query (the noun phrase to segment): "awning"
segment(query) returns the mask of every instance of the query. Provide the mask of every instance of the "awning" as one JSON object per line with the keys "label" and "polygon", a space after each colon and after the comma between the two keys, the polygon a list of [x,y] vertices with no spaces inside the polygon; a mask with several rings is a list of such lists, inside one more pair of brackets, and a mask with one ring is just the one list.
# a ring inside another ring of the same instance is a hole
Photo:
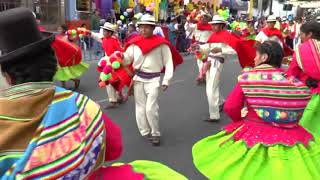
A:
{"label": "awning", "polygon": [[304,1],[290,0],[291,1],[287,1],[286,4],[293,4],[295,6],[300,6],[302,8],[320,8],[320,1]]}

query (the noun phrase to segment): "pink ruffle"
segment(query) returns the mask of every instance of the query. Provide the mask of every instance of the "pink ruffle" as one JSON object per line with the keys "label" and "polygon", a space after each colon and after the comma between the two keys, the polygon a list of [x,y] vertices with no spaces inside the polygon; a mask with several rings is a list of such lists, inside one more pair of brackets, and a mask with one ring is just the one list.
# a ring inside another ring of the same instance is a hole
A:
{"label": "pink ruffle", "polygon": [[99,169],[88,178],[88,180],[97,180],[95,179],[104,180],[143,180],[144,178],[144,174],[134,172],[131,166],[132,165],[125,164],[127,165],[115,166],[103,167]]}
{"label": "pink ruffle", "polygon": [[105,160],[108,161],[114,160],[120,157],[121,154],[123,150],[123,145],[122,141],[121,130],[119,126],[115,123],[110,120],[107,115],[103,113],[102,116],[102,117],[104,120],[106,131],[106,143]]}
{"label": "pink ruffle", "polygon": [[251,122],[252,121],[238,121],[240,122],[235,122],[228,125],[224,127],[227,133],[231,133],[236,131],[233,137],[235,141],[241,140],[245,141],[248,147],[253,147],[255,144],[260,143],[265,145],[270,146],[277,144],[282,144],[288,146],[293,146],[298,143],[302,143],[307,147],[310,140],[314,139],[312,135],[302,127],[298,125],[297,127],[291,128],[281,128],[273,126],[271,124]]}

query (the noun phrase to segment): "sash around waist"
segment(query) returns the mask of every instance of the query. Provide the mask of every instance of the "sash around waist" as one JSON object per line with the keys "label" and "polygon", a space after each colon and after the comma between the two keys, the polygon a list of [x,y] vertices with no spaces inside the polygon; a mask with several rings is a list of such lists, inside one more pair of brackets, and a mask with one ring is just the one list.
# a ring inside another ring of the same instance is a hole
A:
{"label": "sash around waist", "polygon": [[222,57],[211,55],[209,53],[208,58],[211,58],[218,61],[222,63],[224,63],[224,58]]}
{"label": "sash around waist", "polygon": [[153,73],[145,72],[138,70],[135,71],[135,75],[136,75],[142,78],[147,79],[152,79],[158,77],[160,77],[161,73],[162,72],[157,72]]}

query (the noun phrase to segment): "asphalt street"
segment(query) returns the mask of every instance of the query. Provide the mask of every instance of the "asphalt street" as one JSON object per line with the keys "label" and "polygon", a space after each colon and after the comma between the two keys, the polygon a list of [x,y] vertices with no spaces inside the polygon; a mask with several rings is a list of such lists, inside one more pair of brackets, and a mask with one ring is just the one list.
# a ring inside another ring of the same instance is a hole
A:
{"label": "asphalt street", "polygon": [[[192,154],[191,152],[193,144],[205,137],[217,133],[226,124],[231,120],[223,113],[219,123],[210,123],[202,121],[209,116],[208,110],[208,106],[205,93],[205,86],[197,86],[195,80],[197,73],[196,63],[193,55],[184,56],[185,63],[177,68],[173,79],[169,88],[166,92],[162,92],[159,99],[160,111],[160,123],[162,136],[160,147],[153,147],[148,141],[141,137],[138,131],[135,119],[134,101],[132,96],[128,102],[122,105],[117,109],[103,110],[109,117],[121,127],[124,146],[124,151],[121,157],[115,162],[130,162],[134,160],[151,160],[160,162],[169,166],[192,180],[200,180],[205,179],[195,168],[192,161]],[[96,68],[97,61],[89,61],[90,65],[89,71],[81,78],[81,82],[79,92],[84,94],[99,103],[103,108],[107,103],[107,95],[105,89],[99,88],[97,83],[98,75]],[[225,98],[234,86],[240,70],[240,66],[235,57],[229,57],[226,61],[223,68],[220,91]]]}

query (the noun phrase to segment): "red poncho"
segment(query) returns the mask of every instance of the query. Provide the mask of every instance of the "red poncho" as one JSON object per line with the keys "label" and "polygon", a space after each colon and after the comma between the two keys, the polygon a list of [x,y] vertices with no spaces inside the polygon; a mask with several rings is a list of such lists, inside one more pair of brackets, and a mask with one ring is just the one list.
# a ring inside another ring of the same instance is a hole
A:
{"label": "red poncho", "polygon": [[82,56],[80,47],[65,40],[61,37],[56,37],[55,41],[51,44],[51,46],[54,50],[60,67],[63,67],[76,65],[80,63],[82,59]]}
{"label": "red poncho", "polygon": [[197,25],[197,29],[201,31],[212,31],[212,26],[210,24],[206,23],[205,24],[200,22],[198,22]]}
{"label": "red poncho", "polygon": [[228,45],[235,50],[238,56],[240,65],[243,68],[247,66],[253,66],[256,53],[256,49],[254,47],[254,41],[250,40],[245,40],[241,39],[235,35],[230,33],[226,30],[222,30],[222,31],[212,33],[207,42],[210,43],[223,43]]}
{"label": "red poncho", "polygon": [[130,41],[125,45],[125,49],[127,49],[130,45],[134,44],[138,46],[141,50],[143,55],[145,55],[152,51],[155,47],[156,48],[161,45],[164,44],[168,45],[172,54],[172,56],[174,68],[178,65],[183,63],[183,59],[181,55],[179,53],[167,40],[162,37],[157,35],[153,35],[152,37],[148,38],[144,38],[144,37],[140,35]]}
{"label": "red poncho", "polygon": [[122,49],[120,45],[120,41],[116,38],[112,36],[112,37],[105,38],[107,37],[102,38],[102,47],[104,50],[107,56],[111,56],[115,51],[122,51]]}
{"label": "red poncho", "polygon": [[278,39],[282,42],[285,56],[289,56],[293,54],[294,51],[286,45],[286,44],[282,35],[281,31],[275,28],[267,28],[269,27],[265,28],[261,30],[265,35],[269,37],[274,36],[278,37]]}

